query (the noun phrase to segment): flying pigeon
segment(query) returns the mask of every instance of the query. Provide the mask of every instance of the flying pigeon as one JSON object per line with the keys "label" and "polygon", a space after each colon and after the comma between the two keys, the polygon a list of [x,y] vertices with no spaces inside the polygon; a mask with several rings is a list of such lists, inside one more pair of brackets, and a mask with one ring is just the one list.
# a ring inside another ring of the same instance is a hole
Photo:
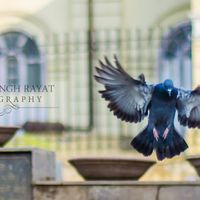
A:
{"label": "flying pigeon", "polygon": [[142,121],[148,115],[148,124],[145,129],[138,134],[131,142],[132,147],[145,156],[151,155],[154,149],[156,151],[157,159],[162,160],[166,158],[171,158],[185,151],[189,147],[185,141],[177,131],[174,126],[174,121],[176,110],[178,113],[178,118],[180,125],[187,126],[190,128],[200,128],[200,87],[198,87],[194,90],[185,90],[174,87],[172,80],[168,79],[162,83],[151,85],[146,83],[144,75],[142,74],[136,79],[133,78],[123,69],[116,56],[114,56],[115,65],[112,64],[106,56],[103,63],[100,59],[100,68],[96,67],[96,72],[99,74],[95,76],[96,81],[104,85],[106,90],[99,91],[104,99],[108,101],[108,107],[113,114],[123,121],[137,123]]}

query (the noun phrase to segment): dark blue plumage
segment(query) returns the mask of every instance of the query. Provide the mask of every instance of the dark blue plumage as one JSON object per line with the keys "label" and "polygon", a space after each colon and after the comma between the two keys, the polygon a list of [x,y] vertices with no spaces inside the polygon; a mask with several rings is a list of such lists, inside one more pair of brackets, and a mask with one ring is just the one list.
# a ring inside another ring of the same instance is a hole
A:
{"label": "dark blue plumage", "polygon": [[105,90],[99,91],[105,100],[109,101],[108,107],[113,114],[123,121],[136,123],[142,121],[144,117],[149,116],[147,127],[131,141],[131,145],[139,152],[146,156],[151,155],[154,149],[156,152],[158,160],[162,160],[165,158],[171,158],[174,156],[179,154],[187,149],[188,147],[186,143],[179,133],[175,130],[174,123],[174,119],[176,111],[178,112],[178,119],[181,125],[191,128],[200,128],[200,86],[194,90],[188,91],[174,87],[172,80],[167,79],[162,83],[154,85],[147,85],[143,73],[136,79],[132,78],[122,67],[117,58],[115,56],[115,63],[116,67],[111,64],[109,60],[105,57],[105,63],[100,61],[101,68],[96,68],[98,76],[94,76],[96,80],[105,86]]}
{"label": "dark blue plumage", "polygon": [[187,148],[187,145],[183,138],[178,134],[174,127],[174,121],[176,109],[176,102],[178,94],[178,89],[174,88],[171,80],[167,80],[163,83],[159,84],[155,86],[152,96],[150,110],[149,118],[147,127],[137,136],[132,140],[131,145],[140,152],[147,156],[151,154],[154,148],[156,150],[157,158],[162,161],[164,158],[170,158],[176,155],[178,155]]}

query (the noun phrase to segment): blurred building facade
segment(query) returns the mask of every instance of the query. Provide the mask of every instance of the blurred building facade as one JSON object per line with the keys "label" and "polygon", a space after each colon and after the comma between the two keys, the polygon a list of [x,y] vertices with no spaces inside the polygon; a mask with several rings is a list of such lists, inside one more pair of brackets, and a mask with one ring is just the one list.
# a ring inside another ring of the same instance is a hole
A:
{"label": "blurred building facade", "polygon": [[[6,1],[2,0],[0,11],[0,32],[1,36],[0,43],[1,53],[0,62],[2,66],[0,71],[0,75],[1,84],[17,84],[24,85],[51,84],[55,85],[55,89],[53,93],[45,95],[43,103],[40,109],[34,109],[38,104],[32,104],[29,109],[22,108],[17,110],[13,109],[11,113],[1,118],[1,124],[22,124],[27,121],[58,121],[70,127],[74,127],[87,130],[97,127],[106,127],[106,121],[112,121],[114,127],[113,132],[119,129],[118,122],[109,116],[105,121],[105,115],[109,115],[106,109],[105,102],[101,101],[96,91],[97,84],[93,82],[91,77],[94,73],[93,66],[97,64],[97,59],[106,55],[111,58],[114,53],[118,55],[121,61],[128,70],[135,76],[141,72],[145,73],[149,81],[160,81],[165,78],[171,76],[179,86],[182,80],[186,80],[186,84],[181,86],[191,87],[192,80],[191,59],[189,55],[191,50],[190,39],[188,39],[191,35],[191,2],[187,0],[174,1],[170,0],[162,2],[157,0],[151,0],[147,2],[143,0],[77,0],[73,1],[69,0],[21,1],[16,0],[12,1]],[[184,39],[177,44],[185,47],[178,50],[173,47],[172,37],[176,39],[180,37]],[[168,59],[167,51],[174,51],[172,58]],[[182,63],[186,67],[183,73],[180,68]],[[60,107],[56,109],[47,109],[43,107]],[[177,66],[176,68],[168,67],[172,64]],[[185,60],[181,63],[182,56]],[[168,41],[163,44],[162,40]],[[179,74],[174,77],[175,72]],[[29,104],[22,106],[26,108]],[[177,78],[180,73],[180,79]]]}
{"label": "blurred building facade", "polygon": [[[49,149],[64,153],[64,157],[58,154],[61,161],[66,162],[65,155],[79,155],[85,152],[100,154],[111,151],[123,156],[136,154],[133,150],[127,152],[131,138],[145,126],[146,121],[139,125],[122,123],[108,111],[106,103],[96,91],[103,88],[93,80],[94,66],[98,65],[98,59],[102,59],[105,54],[112,60],[113,54],[117,54],[124,67],[136,78],[141,72],[145,74],[147,82],[153,83],[171,77],[177,86],[189,88],[198,86],[200,69],[199,42],[200,4],[198,0],[181,0],[177,1],[171,0],[77,0],[45,0],[41,1],[13,0],[0,0],[1,5],[0,12],[0,84],[33,85],[55,85],[53,92],[39,93],[35,92],[29,93],[1,93],[1,96],[42,96],[42,102],[28,102],[21,104],[19,108],[14,106],[0,117],[0,125],[21,125],[28,121],[51,122],[60,122],[66,126],[66,131],[63,135],[47,136],[42,134],[13,140],[10,146],[30,145]],[[174,180],[193,179],[194,171],[184,160],[185,153],[182,157],[178,158],[174,164],[174,160],[158,164],[143,180],[157,180],[161,177],[166,180]],[[200,139],[196,130],[186,136],[190,148],[186,154],[192,154],[200,150],[198,146]],[[0,102],[0,116],[6,106],[6,102]]]}

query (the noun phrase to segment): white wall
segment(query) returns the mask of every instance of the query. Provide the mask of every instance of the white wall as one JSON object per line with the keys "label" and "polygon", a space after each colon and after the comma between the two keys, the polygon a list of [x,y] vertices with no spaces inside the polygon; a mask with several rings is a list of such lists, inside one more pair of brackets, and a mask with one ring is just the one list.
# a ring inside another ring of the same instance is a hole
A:
{"label": "white wall", "polygon": [[179,1],[171,0],[123,0],[123,20],[122,24],[124,28],[146,28],[150,27],[154,25],[157,25],[163,22],[169,18],[171,18],[178,13],[184,11],[185,9],[187,13],[190,8],[190,0],[177,0]]}
{"label": "white wall", "polygon": [[[57,98],[58,92],[55,97],[51,98],[52,102],[58,102],[60,106],[60,110],[56,111],[53,110],[48,113],[52,121],[59,114],[63,122],[69,121],[69,123],[75,123],[80,122],[80,125],[85,125],[87,121],[87,111],[88,101],[87,88],[88,84],[87,79],[87,71],[88,67],[87,62],[87,48],[77,59],[73,53],[68,58],[64,52],[66,47],[61,45],[65,43],[64,33],[74,31],[80,34],[80,30],[87,30],[88,23],[87,0],[28,0],[0,0],[0,32],[11,30],[20,30],[28,33],[28,34],[37,36],[38,43],[44,53],[44,60],[46,64],[46,79],[48,83],[52,84],[56,83],[57,87],[61,88],[63,96]],[[164,24],[165,25],[174,24],[180,21],[187,19],[190,13],[190,0],[106,0],[94,0],[94,25],[96,29],[130,29],[139,28],[146,29],[154,25]],[[101,112],[99,116],[97,112],[97,114],[100,127],[105,127],[105,124],[111,121],[115,125],[112,127],[117,127],[118,121],[113,119],[113,116],[109,113],[102,99],[97,106],[100,105],[96,111]],[[83,114],[76,118],[73,116],[77,115],[76,106],[69,104],[68,101],[74,102],[77,98],[74,90],[77,86],[81,86],[79,89],[80,93],[78,99],[82,98],[82,103],[80,103],[79,108]],[[124,60],[128,60],[128,56],[133,52],[124,52]],[[54,50],[56,42],[58,45],[58,53],[55,54]],[[112,50],[107,49],[105,45],[105,52],[112,54]],[[68,114],[68,109],[75,113],[70,116]],[[100,101],[100,97],[95,92],[95,98]],[[46,46],[50,54],[45,56]],[[73,41],[76,35],[71,34]],[[126,68],[126,61],[123,62]],[[86,75],[83,78],[81,73]],[[58,59],[60,62],[56,63]],[[78,70],[79,75],[76,74]],[[108,120],[104,117],[107,116]]]}

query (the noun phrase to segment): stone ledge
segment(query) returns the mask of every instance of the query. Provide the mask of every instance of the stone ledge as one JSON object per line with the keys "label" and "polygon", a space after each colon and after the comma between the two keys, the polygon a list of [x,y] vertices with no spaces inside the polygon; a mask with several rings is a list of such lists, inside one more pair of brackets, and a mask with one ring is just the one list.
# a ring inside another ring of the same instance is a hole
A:
{"label": "stone ledge", "polygon": [[200,182],[155,182],[121,181],[86,181],[84,182],[37,182],[33,183],[33,188],[34,200],[89,200],[137,200],[192,200],[199,200],[200,194]]}
{"label": "stone ledge", "polygon": [[73,181],[67,182],[49,181],[39,181],[31,183],[35,186],[113,186],[111,185],[116,186],[200,186],[200,181],[89,181],[71,182]]}

